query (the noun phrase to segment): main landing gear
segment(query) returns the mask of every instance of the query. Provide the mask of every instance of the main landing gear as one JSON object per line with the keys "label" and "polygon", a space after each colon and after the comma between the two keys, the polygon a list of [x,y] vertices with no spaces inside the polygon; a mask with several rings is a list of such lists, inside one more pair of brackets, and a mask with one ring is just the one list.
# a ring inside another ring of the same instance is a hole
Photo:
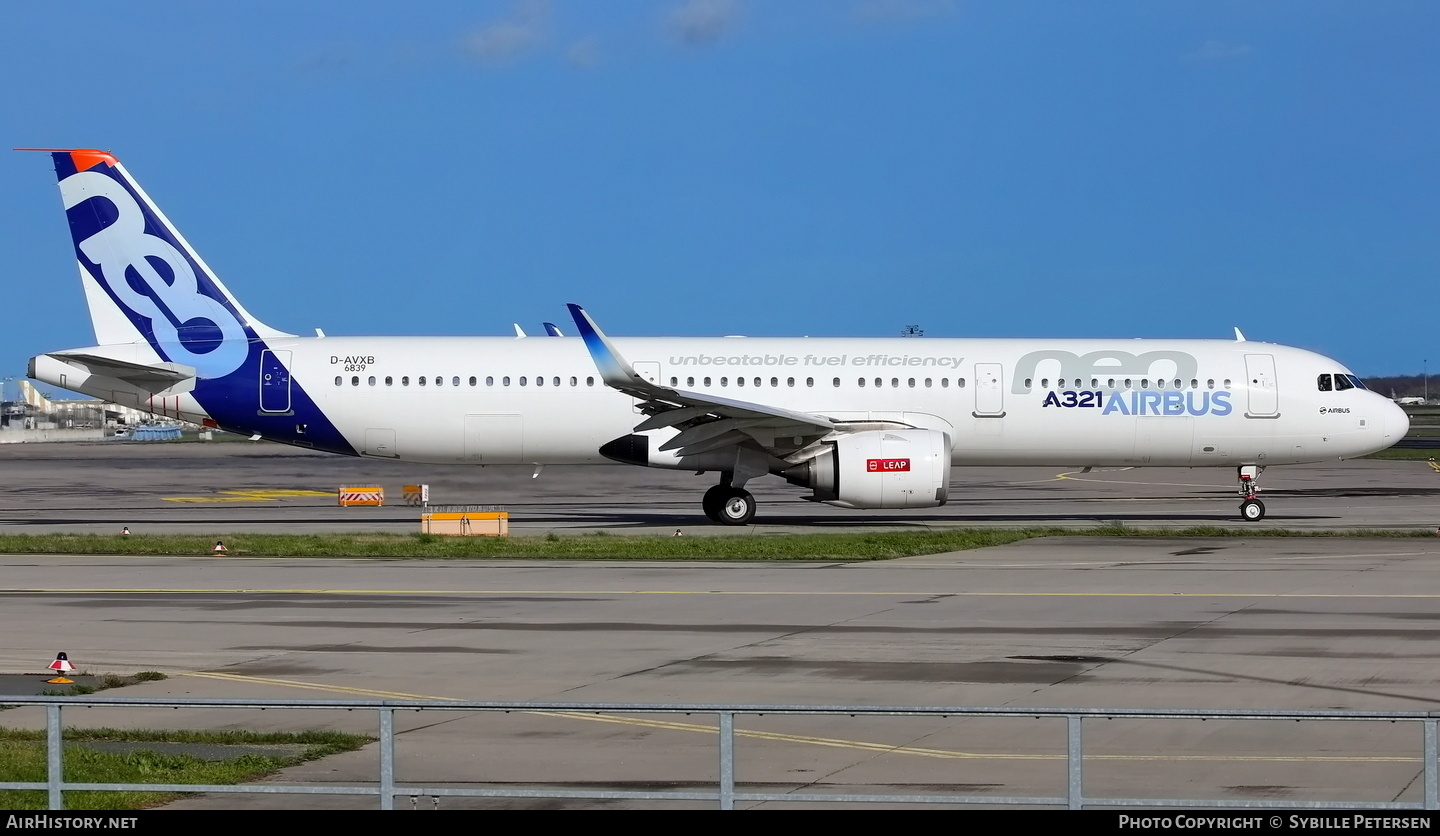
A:
{"label": "main landing gear", "polygon": [[1237,476],[1240,484],[1239,494],[1242,498],[1240,510],[1243,519],[1252,522],[1257,522],[1263,519],[1265,515],[1265,505],[1255,496],[1261,491],[1258,482],[1258,476],[1265,468],[1249,465],[1237,468]]}
{"label": "main landing gear", "polygon": [[727,483],[722,483],[707,490],[702,501],[702,507],[706,516],[712,521],[726,525],[746,525],[753,519],[756,509],[756,501],[748,491]]}

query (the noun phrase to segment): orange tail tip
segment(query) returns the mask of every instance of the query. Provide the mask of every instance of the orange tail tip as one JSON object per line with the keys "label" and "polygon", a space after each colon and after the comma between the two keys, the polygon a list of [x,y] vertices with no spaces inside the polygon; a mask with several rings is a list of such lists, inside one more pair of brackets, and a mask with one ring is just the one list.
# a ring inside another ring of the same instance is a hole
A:
{"label": "orange tail tip", "polygon": [[112,165],[118,164],[118,160],[112,153],[95,149],[32,148],[17,148],[12,150],[24,151],[68,152],[77,171],[85,171],[101,163]]}

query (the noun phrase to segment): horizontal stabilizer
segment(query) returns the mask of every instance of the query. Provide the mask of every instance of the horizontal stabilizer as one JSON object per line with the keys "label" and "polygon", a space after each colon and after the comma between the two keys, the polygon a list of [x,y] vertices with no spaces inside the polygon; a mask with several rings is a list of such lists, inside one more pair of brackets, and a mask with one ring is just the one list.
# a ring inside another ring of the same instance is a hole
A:
{"label": "horizontal stabilizer", "polygon": [[[196,372],[192,366],[170,362],[147,364],[135,363],[83,352],[57,352],[45,356],[82,368],[91,374],[120,380],[144,390],[157,392],[162,390],[187,391],[193,388]],[[191,386],[181,386],[188,381]]]}

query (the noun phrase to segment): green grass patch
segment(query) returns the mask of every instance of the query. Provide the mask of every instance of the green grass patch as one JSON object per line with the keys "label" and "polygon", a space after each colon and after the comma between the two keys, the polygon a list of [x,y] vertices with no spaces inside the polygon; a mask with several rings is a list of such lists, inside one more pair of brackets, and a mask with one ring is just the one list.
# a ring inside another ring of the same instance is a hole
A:
{"label": "green grass patch", "polygon": [[[353,750],[369,742],[369,738],[327,731],[288,734],[276,733],[121,730],[103,729],[67,729],[64,734],[63,766],[66,782],[96,783],[236,784],[261,778],[280,769],[336,753]],[[45,734],[41,731],[0,728],[0,782],[42,782],[46,780]],[[130,810],[156,806],[183,796],[175,793],[74,791],[64,793],[66,810]],[[0,810],[46,810],[48,796],[42,791],[0,791]],[[212,760],[166,750],[175,744],[198,746],[256,747],[254,751]],[[142,744],[130,751],[106,751],[94,745],[111,743]],[[147,743],[172,745],[146,748]],[[279,753],[272,747],[286,747]]]}
{"label": "green grass patch", "polygon": [[[222,535],[231,556],[264,557],[325,557],[395,559],[512,559],[718,561],[742,560],[801,561],[867,561],[984,548],[1045,536],[1239,537],[1434,536],[1433,529],[1309,531],[1239,527],[1134,528],[1121,522],[1085,529],[1050,527],[1016,528],[966,528],[827,534],[694,535],[681,537],[595,534],[530,536],[502,538],[441,536],[420,534],[330,534],[304,535],[248,534]],[[0,535],[0,554],[209,555],[216,536],[43,534],[39,535]]]}

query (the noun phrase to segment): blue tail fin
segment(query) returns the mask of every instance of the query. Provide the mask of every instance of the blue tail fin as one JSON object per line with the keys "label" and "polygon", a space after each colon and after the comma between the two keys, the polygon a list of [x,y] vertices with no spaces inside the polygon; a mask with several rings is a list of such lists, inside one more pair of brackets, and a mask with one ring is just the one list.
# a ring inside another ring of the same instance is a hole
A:
{"label": "blue tail fin", "polygon": [[111,153],[87,149],[42,149],[51,151],[97,340],[102,345],[147,341],[164,361],[192,366],[202,380],[224,377],[239,369],[247,360],[251,339],[289,336],[263,325],[244,309]]}

